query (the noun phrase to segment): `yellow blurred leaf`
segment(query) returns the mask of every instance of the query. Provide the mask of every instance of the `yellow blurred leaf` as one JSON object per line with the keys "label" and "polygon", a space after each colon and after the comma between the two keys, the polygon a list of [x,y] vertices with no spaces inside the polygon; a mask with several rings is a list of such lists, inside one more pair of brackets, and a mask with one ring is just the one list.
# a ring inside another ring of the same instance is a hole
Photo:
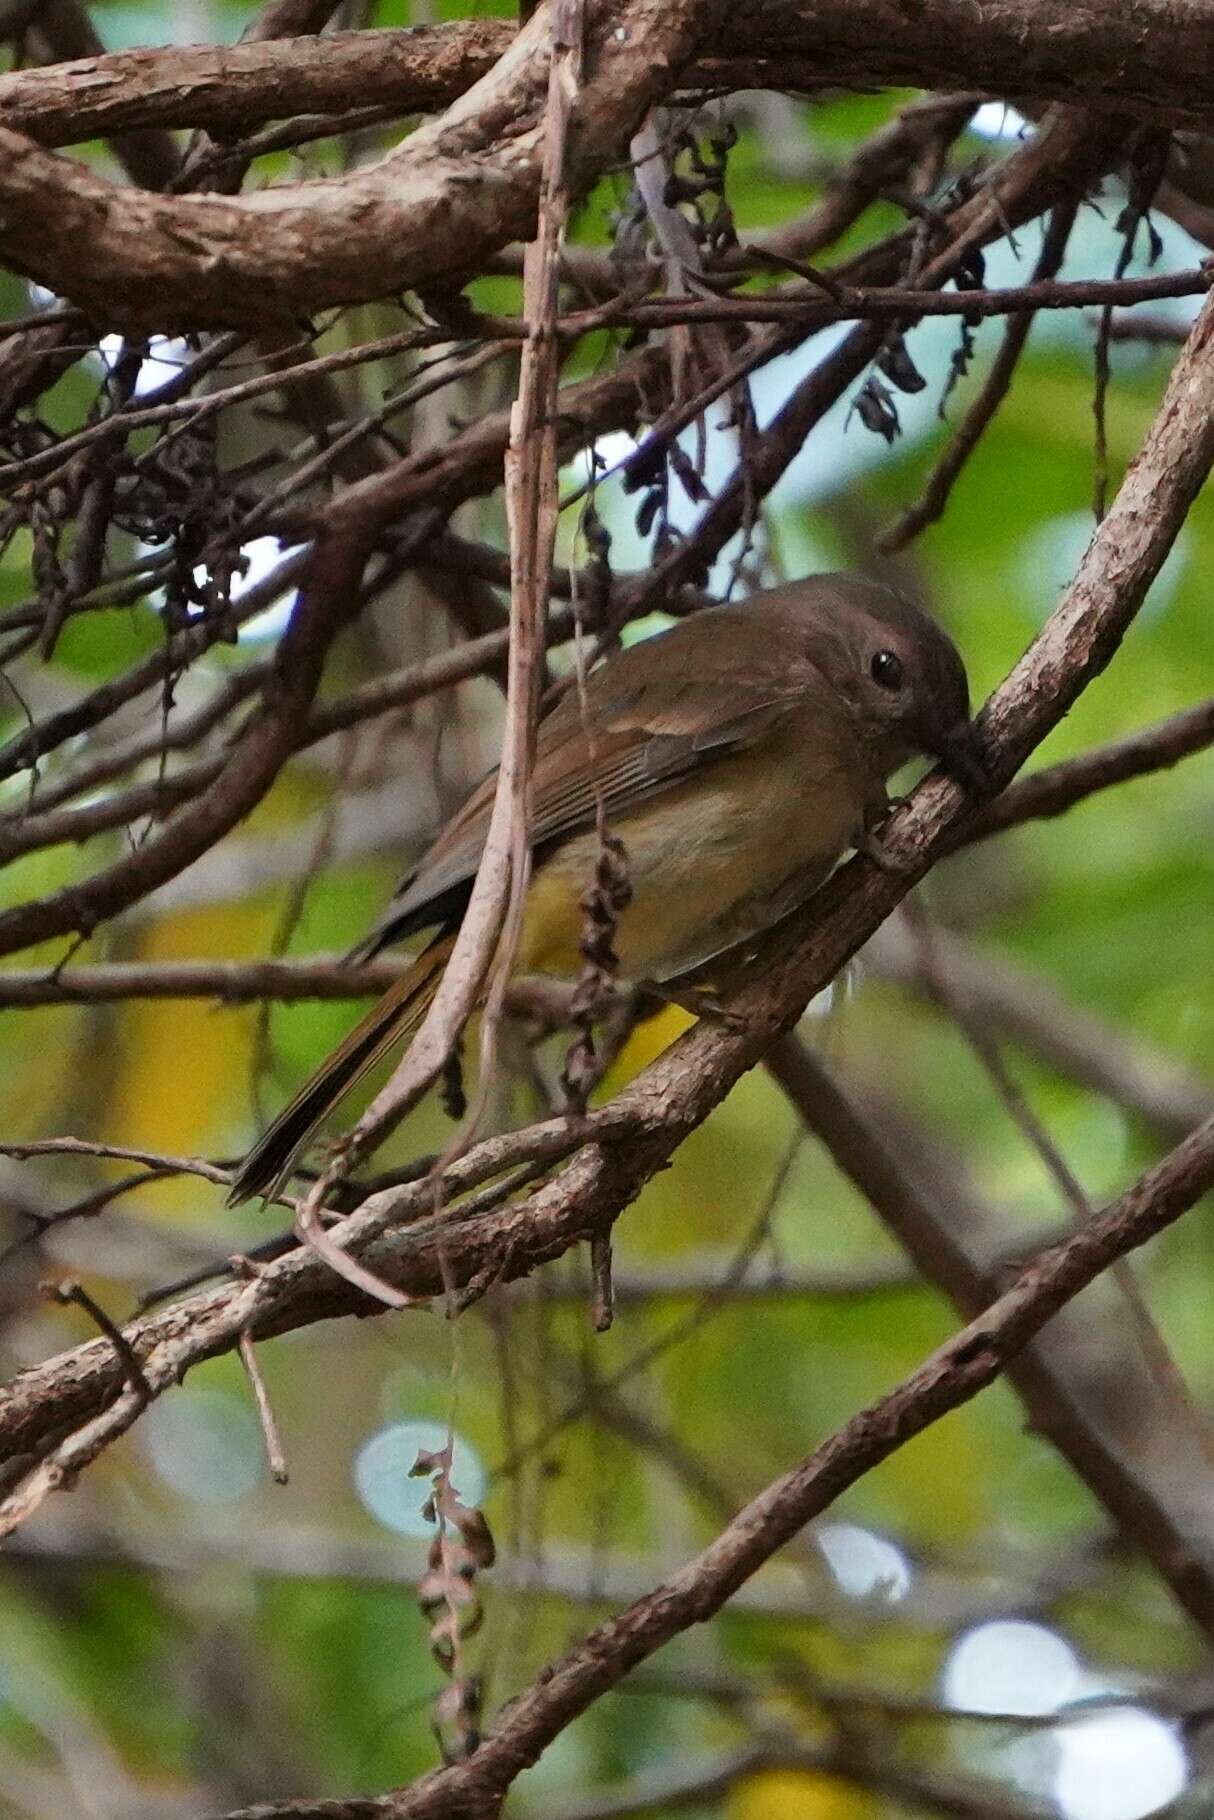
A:
{"label": "yellow blurred leaf", "polygon": [[[246,1101],[253,1021],[250,1011],[233,1011],[206,1000],[147,1000],[124,1005],[109,1063],[110,1083],[104,1138],[173,1154],[203,1154],[228,1136]],[[218,959],[258,951],[266,939],[267,912],[242,903],[173,912],[154,921],[143,934],[138,959],[165,963],[185,959]],[[196,1186],[166,1184],[165,1201],[196,1199]]]}
{"label": "yellow blurred leaf", "polygon": [[727,1810],[730,1820],[870,1820],[876,1811],[872,1796],[837,1777],[821,1772],[802,1770],[770,1770],[753,1775],[737,1785],[731,1795]]}

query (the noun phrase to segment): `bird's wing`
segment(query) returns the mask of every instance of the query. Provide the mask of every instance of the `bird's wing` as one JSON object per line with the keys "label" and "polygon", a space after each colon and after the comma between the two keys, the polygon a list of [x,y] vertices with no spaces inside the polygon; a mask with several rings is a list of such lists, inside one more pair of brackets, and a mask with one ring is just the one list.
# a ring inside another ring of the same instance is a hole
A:
{"label": "bird's wing", "polygon": [[[675,634],[661,640],[669,649],[670,664],[660,669],[636,661],[642,647],[631,647],[589,677],[585,709],[572,691],[539,726],[533,777],[532,847],[537,853],[594,824],[600,802],[608,823],[644,799],[670,787],[699,768],[760,739],[797,706],[804,710],[807,693],[821,692],[823,713],[837,709],[827,686],[813,672],[775,660],[759,674],[736,660],[728,623],[719,623],[712,656],[697,648],[694,677],[688,675]],[[358,952],[368,955],[416,930],[460,915],[487,836],[496,778],[493,772],[477,787],[398,890],[378,928]],[[726,622],[726,610],[703,617]]]}

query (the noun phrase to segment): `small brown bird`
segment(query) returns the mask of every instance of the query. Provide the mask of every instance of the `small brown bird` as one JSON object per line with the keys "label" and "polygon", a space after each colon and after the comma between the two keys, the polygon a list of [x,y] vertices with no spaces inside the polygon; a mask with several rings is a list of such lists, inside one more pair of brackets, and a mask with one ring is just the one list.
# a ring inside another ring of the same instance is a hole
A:
{"label": "small brown bird", "polygon": [[[706,610],[605,660],[588,678],[585,707],[573,691],[540,723],[533,775],[533,868],[513,971],[575,978],[581,969],[582,898],[598,858],[597,809],[624,846],[631,899],[620,914],[613,942],[624,979],[669,983],[769,926],[810,895],[847,847],[862,844],[887,807],[885,780],[915,753],[933,755],[976,792],[985,782],[975,747],[964,664],[949,636],[917,606],[883,583],[830,573],[774,589],[743,603]],[[469,896],[487,833],[496,775],[485,778],[401,884],[380,924],[352,958],[364,959],[427,928],[438,931],[430,944],[300,1090],[249,1153],[235,1177],[229,1203],[275,1191],[321,1121],[381,1056],[415,1033],[438,985]]]}

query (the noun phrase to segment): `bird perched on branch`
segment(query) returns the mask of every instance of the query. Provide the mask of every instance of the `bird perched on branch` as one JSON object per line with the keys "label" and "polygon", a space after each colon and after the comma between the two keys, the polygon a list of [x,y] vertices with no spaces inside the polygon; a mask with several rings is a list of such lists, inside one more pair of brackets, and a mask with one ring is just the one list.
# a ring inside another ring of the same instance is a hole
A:
{"label": "bird perched on branch", "polygon": [[[915,753],[937,757],[966,786],[978,792],[984,781],[974,739],[965,667],[949,635],[917,606],[884,583],[831,573],[779,587],[742,603],[709,609],[610,657],[588,675],[584,696],[570,691],[539,725],[533,773],[532,869],[513,972],[576,978],[583,964],[586,892],[601,856],[603,825],[621,845],[627,881],[610,936],[624,979],[668,984],[769,927],[807,897],[851,845],[880,853],[868,832],[887,810],[886,779]],[[365,959],[425,929],[437,932],[418,958],[314,1073],[250,1151],[233,1180],[231,1203],[275,1191],[322,1120],[381,1057],[415,1033],[437,988],[468,900],[489,827],[496,773],[476,788],[400,886],[381,922],[352,958]]]}

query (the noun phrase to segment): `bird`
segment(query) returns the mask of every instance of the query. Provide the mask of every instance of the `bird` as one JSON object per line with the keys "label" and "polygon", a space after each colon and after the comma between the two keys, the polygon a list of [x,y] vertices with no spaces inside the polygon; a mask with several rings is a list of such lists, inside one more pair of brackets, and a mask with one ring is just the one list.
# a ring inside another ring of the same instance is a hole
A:
{"label": "bird", "polygon": [[[531,871],[512,974],[577,978],[584,963],[585,893],[599,857],[604,825],[621,847],[629,894],[610,935],[621,979],[661,988],[752,939],[806,899],[852,846],[883,857],[872,830],[888,809],[887,779],[915,754],[934,758],[975,795],[985,787],[964,662],[948,632],[906,594],[883,581],[852,573],[827,573],[759,592],[744,601],[708,607],[606,657],[539,722],[532,774]],[[486,841],[497,771],[482,780],[399,885],[379,923],[348,958],[363,962],[425,930],[433,932],[427,946],[297,1092],[247,1153],[232,1179],[229,1205],[277,1193],[320,1124],[375,1062],[414,1035],[442,978]]]}

